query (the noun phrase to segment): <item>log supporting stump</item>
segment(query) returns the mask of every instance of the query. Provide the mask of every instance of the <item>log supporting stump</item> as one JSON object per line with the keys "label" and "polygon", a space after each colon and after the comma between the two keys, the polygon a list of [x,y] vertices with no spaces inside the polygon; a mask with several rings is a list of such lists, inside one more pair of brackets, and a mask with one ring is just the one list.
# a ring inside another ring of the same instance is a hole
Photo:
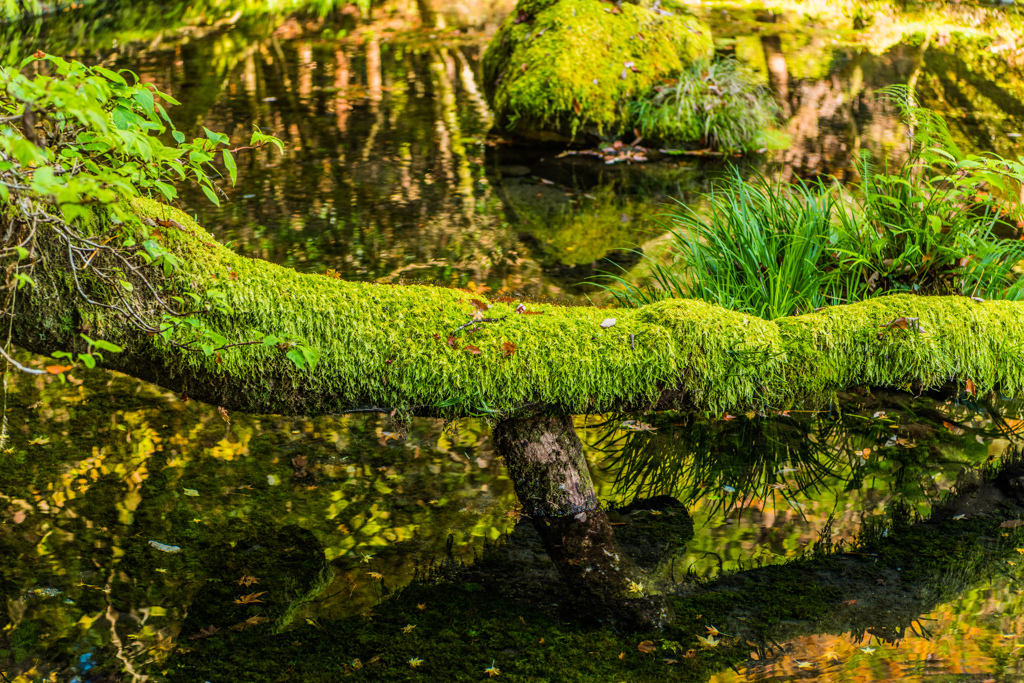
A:
{"label": "log supporting stump", "polygon": [[503,456],[524,514],[531,519],[560,575],[572,591],[592,607],[594,615],[625,628],[642,629],[660,625],[670,618],[667,604],[658,597],[642,597],[642,574],[618,544],[607,515],[600,506],[571,416],[531,416],[500,421],[494,431],[496,449]]}

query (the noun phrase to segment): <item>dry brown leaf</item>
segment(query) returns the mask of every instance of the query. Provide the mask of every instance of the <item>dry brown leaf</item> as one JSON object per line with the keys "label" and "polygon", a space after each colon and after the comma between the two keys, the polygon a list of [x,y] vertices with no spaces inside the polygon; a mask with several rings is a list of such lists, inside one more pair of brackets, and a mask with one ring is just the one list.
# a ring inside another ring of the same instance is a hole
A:
{"label": "dry brown leaf", "polygon": [[250,605],[248,604],[262,603],[263,601],[258,599],[261,595],[265,594],[266,591],[244,595],[234,600],[234,604]]}
{"label": "dry brown leaf", "polygon": [[478,299],[472,299],[470,302],[477,310],[483,312],[489,310],[491,306],[488,304]]}
{"label": "dry brown leaf", "polygon": [[968,379],[965,383],[965,392],[972,396],[976,394],[976,386],[972,380]]}
{"label": "dry brown leaf", "polygon": [[655,652],[657,648],[652,641],[643,641],[638,644],[638,650],[643,653],[650,653]]}
{"label": "dry brown leaf", "polygon": [[502,345],[501,349],[505,357],[509,357],[513,355],[517,351],[517,347],[514,343],[506,341]]}
{"label": "dry brown leaf", "polygon": [[1009,520],[1001,523],[1000,526],[1002,528],[1016,528],[1024,526],[1024,520]]}
{"label": "dry brown leaf", "polygon": [[474,345],[467,345],[462,349],[473,355],[480,355],[481,353],[480,349]]}

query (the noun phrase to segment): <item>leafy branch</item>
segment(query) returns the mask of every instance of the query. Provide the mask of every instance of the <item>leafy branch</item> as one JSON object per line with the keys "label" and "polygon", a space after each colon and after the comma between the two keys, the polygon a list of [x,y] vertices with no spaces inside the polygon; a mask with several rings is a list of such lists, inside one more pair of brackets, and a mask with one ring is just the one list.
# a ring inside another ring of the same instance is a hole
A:
{"label": "leafy branch", "polygon": [[[215,205],[220,203],[216,179],[224,176],[214,163],[221,162],[231,184],[237,181],[236,153],[271,145],[283,149],[280,140],[255,129],[248,144],[231,148],[229,136],[204,128],[204,136],[188,141],[169,118],[165,106],[179,104],[175,99],[138,79],[131,71],[92,67],[39,52],[23,61],[17,71],[0,68],[0,218],[0,266],[3,270],[1,311],[11,319],[18,292],[34,285],[33,272],[39,265],[40,241],[59,246],[73,291],[83,302],[116,313],[130,328],[157,337],[170,346],[212,355],[228,349],[258,344],[279,347],[299,368],[314,367],[319,354],[301,341],[267,335],[257,340],[229,340],[213,331],[205,321],[208,314],[231,314],[222,292],[211,288],[204,297],[174,294],[173,276],[180,266],[179,258],[161,244],[161,229],[188,230],[174,221],[140,217],[132,208],[131,199],[146,197],[172,202],[178,198],[176,183],[195,182]],[[117,352],[116,345],[86,337],[87,351],[74,357],[67,352],[61,356],[94,367],[101,351]],[[32,371],[14,360],[7,348],[0,350],[5,359],[21,371]],[[174,144],[164,144],[168,133]],[[22,73],[30,66],[35,74]]]}

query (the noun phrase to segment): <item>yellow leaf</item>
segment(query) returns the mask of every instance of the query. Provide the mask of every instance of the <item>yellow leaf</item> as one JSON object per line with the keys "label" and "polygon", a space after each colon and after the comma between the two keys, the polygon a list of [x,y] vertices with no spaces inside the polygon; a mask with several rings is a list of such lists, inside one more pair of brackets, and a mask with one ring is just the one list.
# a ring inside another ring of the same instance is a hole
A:
{"label": "yellow leaf", "polygon": [[408,625],[402,628],[401,630],[404,634],[408,634],[412,632],[416,627],[415,625],[409,624]]}
{"label": "yellow leaf", "polygon": [[408,664],[413,668],[417,668],[422,664],[424,660],[419,658],[415,657],[409,660],[408,659]]}
{"label": "yellow leaf", "polygon": [[705,647],[712,648],[716,647],[720,644],[721,640],[716,640],[713,635],[706,636],[708,637],[697,636],[698,641]]}

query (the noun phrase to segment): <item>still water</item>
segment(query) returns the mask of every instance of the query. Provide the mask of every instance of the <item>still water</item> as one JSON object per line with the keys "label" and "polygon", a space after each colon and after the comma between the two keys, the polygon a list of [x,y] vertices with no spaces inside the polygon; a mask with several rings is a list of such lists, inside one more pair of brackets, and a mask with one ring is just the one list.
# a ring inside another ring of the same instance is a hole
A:
{"label": "still water", "polygon": [[[87,8],[0,30],[7,62],[38,48],[134,72],[183,103],[170,112],[180,129],[200,136],[204,125],[244,145],[254,125],[285,140],[285,149],[240,154],[238,183],[218,208],[186,189],[181,204],[239,252],[314,273],[333,268],[345,278],[386,282],[425,281],[574,301],[594,294],[593,275],[637,263],[635,251],[658,249],[660,216],[672,201],[690,202],[726,171],[726,160],[786,179],[830,174],[849,178],[861,150],[898,161],[905,131],[895,112],[872,93],[890,82],[916,82],[923,102],[944,112],[963,148],[1015,154],[1024,122],[1024,80],[1017,50],[995,40],[971,42],[939,20],[904,26],[875,16],[878,31],[835,30],[826,14],[814,20],[748,7],[700,6],[715,28],[718,49],[754,67],[784,105],[790,146],[752,160],[686,156],[646,167],[611,164],[494,137],[478,79],[481,51],[511,2],[454,4],[442,28],[420,28],[401,5],[379,7],[367,22],[353,5],[321,14],[258,12],[249,7]],[[76,371],[66,384],[54,378],[8,377],[5,401],[10,437],[0,457],[0,671],[8,680],[289,680],[288,669],[266,678],[220,671],[212,660],[187,659],[216,639],[202,631],[216,586],[244,586],[258,626],[282,633],[330,633],[332,620],[374,619],[382,599],[440,560],[472,561],[516,526],[515,499],[484,422],[415,420],[409,428],[367,415],[305,419],[227,414],[115,373]],[[672,582],[786,560],[805,554],[831,519],[831,539],[854,541],[865,518],[879,518],[898,500],[925,517],[964,468],[998,458],[1017,438],[1021,407],[927,402],[895,396],[851,397],[842,414],[715,417],[660,416],[652,431],[633,431],[618,418],[577,420],[601,495],[610,505],[666,492],[682,499],[694,521],[695,534],[659,581]],[[928,632],[908,631],[894,643],[866,634],[806,635],[780,643],[780,655],[714,674],[715,680],[907,680],[937,676],[1013,680],[1024,672],[1024,601],[1020,573],[1004,568],[919,619]],[[225,552],[256,559],[268,548],[279,558],[311,548],[321,560],[280,605],[273,577],[240,573]],[[658,673],[632,666],[636,644],[612,678],[553,670],[545,680],[662,680],[682,676],[674,663]],[[490,651],[482,634],[470,631],[459,638],[483,640],[478,655],[512,681],[528,652],[511,648]],[[556,637],[587,651],[610,635],[567,628]],[[371,677],[360,659],[349,657],[337,671]],[[408,676],[444,681],[444,670],[409,667]]]}

